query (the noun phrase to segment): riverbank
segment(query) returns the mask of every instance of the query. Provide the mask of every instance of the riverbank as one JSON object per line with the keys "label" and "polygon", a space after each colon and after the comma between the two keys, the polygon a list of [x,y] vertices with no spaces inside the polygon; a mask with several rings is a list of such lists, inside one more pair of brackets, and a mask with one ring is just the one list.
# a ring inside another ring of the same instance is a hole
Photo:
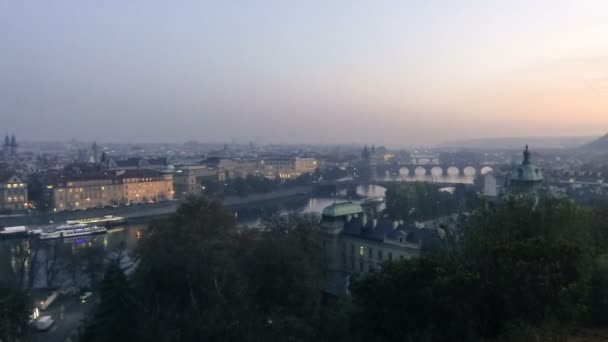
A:
{"label": "riverbank", "polygon": [[[72,211],[66,211],[54,213],[44,213],[28,215],[13,215],[0,217],[0,226],[39,225],[47,224],[52,221],[55,222],[64,222],[68,220],[75,220],[108,215],[121,216],[126,218],[130,221],[139,222],[146,222],[153,219],[169,215],[177,210],[182,201],[177,200],[146,204],[138,204],[113,208],[95,208],[86,210]],[[230,209],[236,209],[256,205],[267,204],[272,202],[298,198],[306,198],[312,191],[312,186],[301,186],[268,193],[251,195],[243,197],[235,196],[230,196],[223,199],[224,206]]]}

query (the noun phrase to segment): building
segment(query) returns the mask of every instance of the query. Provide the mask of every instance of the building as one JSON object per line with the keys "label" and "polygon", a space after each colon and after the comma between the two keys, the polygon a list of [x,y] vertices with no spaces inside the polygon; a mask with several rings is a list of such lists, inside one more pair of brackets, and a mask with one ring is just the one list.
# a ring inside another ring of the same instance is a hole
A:
{"label": "building", "polygon": [[176,198],[184,198],[189,195],[199,195],[202,193],[204,184],[207,181],[216,181],[223,180],[217,170],[204,165],[185,165],[176,167],[173,178],[174,189]]}
{"label": "building", "polygon": [[128,170],[118,176],[122,182],[124,190],[124,197],[127,203],[145,203],[169,200],[174,199],[173,175],[165,173],[158,172],[151,170],[138,170],[130,171]]}
{"label": "building", "polygon": [[273,157],[263,158],[260,162],[261,167],[265,176],[271,178],[292,179],[306,173],[312,173],[318,168],[318,161],[314,158],[286,157],[278,157]]}
{"label": "building", "polygon": [[51,193],[51,207],[56,211],[83,209],[111,206],[161,201],[173,199],[173,175],[151,170],[123,170],[121,171],[111,171],[65,175],[60,175],[49,181],[46,187]]}
{"label": "building", "polygon": [[441,242],[443,230],[431,224],[411,224],[407,225],[402,221],[397,221],[369,219],[365,216],[360,205],[350,202],[332,204],[323,210],[321,223],[326,264],[325,269],[325,291],[333,295],[342,296],[348,293],[348,283],[351,276],[356,275],[362,276],[380,269],[383,263],[395,260],[410,258],[419,255],[421,246]]}
{"label": "building", "polygon": [[511,194],[517,195],[520,194],[533,194],[538,192],[544,180],[542,170],[537,166],[531,163],[530,158],[530,152],[527,144],[523,153],[523,162],[513,170],[511,176],[509,189]]}
{"label": "building", "polygon": [[0,212],[5,212],[22,211],[28,209],[28,187],[24,180],[15,174],[8,172],[0,174]]}

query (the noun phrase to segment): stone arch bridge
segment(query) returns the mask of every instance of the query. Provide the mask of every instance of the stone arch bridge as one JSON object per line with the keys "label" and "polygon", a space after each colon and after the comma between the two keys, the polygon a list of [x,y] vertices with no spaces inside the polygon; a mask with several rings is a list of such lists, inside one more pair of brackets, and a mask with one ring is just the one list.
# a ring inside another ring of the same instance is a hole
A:
{"label": "stone arch bridge", "polygon": [[498,169],[500,165],[495,165],[483,163],[463,163],[459,164],[437,163],[420,164],[414,163],[407,164],[400,164],[382,167],[378,167],[378,176],[385,174],[393,176],[421,176],[425,175],[442,176],[473,176],[481,174],[483,175]]}

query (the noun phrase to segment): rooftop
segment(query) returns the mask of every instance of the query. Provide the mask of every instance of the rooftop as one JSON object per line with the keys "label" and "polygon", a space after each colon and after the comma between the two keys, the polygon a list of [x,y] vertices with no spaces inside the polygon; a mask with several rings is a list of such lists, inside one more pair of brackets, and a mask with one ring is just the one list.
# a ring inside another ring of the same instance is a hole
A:
{"label": "rooftop", "polygon": [[322,213],[323,216],[336,217],[351,215],[358,214],[362,213],[363,211],[362,207],[358,204],[348,201],[350,202],[335,203],[325,208]]}

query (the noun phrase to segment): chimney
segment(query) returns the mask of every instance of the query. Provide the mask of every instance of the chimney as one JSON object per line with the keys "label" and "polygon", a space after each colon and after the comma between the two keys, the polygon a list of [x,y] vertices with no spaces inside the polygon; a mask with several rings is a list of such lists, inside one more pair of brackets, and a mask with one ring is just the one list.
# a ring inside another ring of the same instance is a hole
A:
{"label": "chimney", "polygon": [[399,225],[404,225],[404,220],[402,219],[400,220],[399,221]]}
{"label": "chimney", "polygon": [[346,222],[350,222],[352,218],[352,215],[347,215],[346,220]]}
{"label": "chimney", "polygon": [[395,220],[394,222],[393,220],[393,230],[397,229],[399,226],[399,221]]}
{"label": "chimney", "polygon": [[362,217],[362,225],[364,228],[367,224],[367,215],[363,214]]}
{"label": "chimney", "polygon": [[372,221],[373,228],[376,228],[377,224],[377,218],[374,218]]}

